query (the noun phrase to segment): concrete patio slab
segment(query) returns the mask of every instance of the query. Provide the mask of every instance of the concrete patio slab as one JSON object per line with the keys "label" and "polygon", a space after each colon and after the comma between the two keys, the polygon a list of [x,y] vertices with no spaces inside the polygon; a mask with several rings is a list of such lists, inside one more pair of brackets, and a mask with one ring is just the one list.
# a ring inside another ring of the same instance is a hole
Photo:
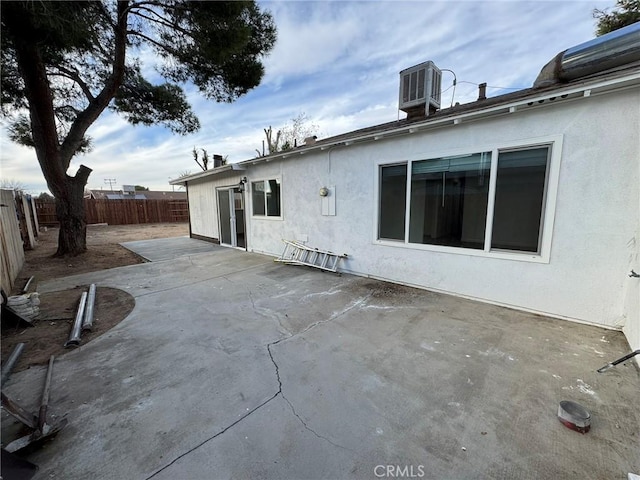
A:
{"label": "concrete patio slab", "polygon": [[124,247],[149,261],[162,261],[195,254],[219,251],[222,247],[212,243],[188,237],[172,237],[170,238],[156,239],[124,242],[120,244]]}
{"label": "concrete patio slab", "polygon": [[[28,457],[41,467],[36,479],[72,479],[365,478],[405,477],[448,479],[488,479],[626,478],[628,472],[640,472],[639,369],[632,361],[598,375],[595,369],[629,351],[622,333],[553,319],[350,275],[341,277],[304,268],[274,264],[271,258],[230,249],[75,276],[41,285],[41,291],[53,291],[91,282],[128,290],[137,300],[132,314],[105,335],[57,359],[54,371],[50,412],[68,417],[69,425],[48,447]],[[44,368],[34,368],[15,374],[6,386],[8,393],[35,407],[45,373]],[[585,436],[565,428],[556,418],[558,403],[564,399],[578,401],[592,412],[592,429]]]}

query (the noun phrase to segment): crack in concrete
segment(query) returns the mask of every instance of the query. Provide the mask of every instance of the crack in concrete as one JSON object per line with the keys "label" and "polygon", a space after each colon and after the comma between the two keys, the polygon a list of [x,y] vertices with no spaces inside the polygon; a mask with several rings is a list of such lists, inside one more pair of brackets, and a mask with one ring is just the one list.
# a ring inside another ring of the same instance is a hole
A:
{"label": "crack in concrete", "polygon": [[371,298],[373,294],[369,294],[353,302],[344,309],[338,312],[334,312],[330,317],[324,320],[320,320],[311,324],[300,332],[293,334],[289,337],[280,340],[283,340],[304,334],[317,326],[330,322],[338,318],[347,313],[355,308],[360,306],[365,303],[369,299]]}
{"label": "crack in concrete", "polygon": [[146,478],[145,480],[149,480],[168,468],[187,455],[191,453],[213,440],[244,420],[258,410],[276,398],[282,392],[278,391],[269,398],[220,431],[214,435],[204,440],[200,443],[177,457],[169,463]]}
{"label": "crack in concrete", "polygon": [[[256,305],[252,290],[247,288],[246,290],[252,305],[252,308],[256,314],[267,318],[276,320],[280,329],[286,333],[289,337],[293,335],[286,326],[283,325],[281,317],[278,315],[271,315],[264,312],[270,312],[271,310],[258,307]],[[233,284],[238,284],[225,276],[224,279]]]}
{"label": "crack in concrete", "polygon": [[282,390],[283,387],[279,371],[279,367],[273,356],[271,349],[271,346],[276,344],[291,337],[287,337],[278,340],[267,345],[267,350],[271,361],[275,367],[277,380],[278,381],[279,389],[276,395],[280,395],[290,408],[294,416],[298,419],[305,429],[314,434],[318,438],[326,441],[335,447],[343,449],[355,454],[354,451],[343,446],[335,443],[328,438],[319,434],[308,425],[300,416],[296,411],[293,405],[290,401],[284,394]]}
{"label": "crack in concrete", "polygon": [[335,447],[343,449],[352,453],[356,453],[355,451],[343,446],[333,442],[328,438],[319,434],[314,430],[307,425],[307,424],[298,414],[290,401],[282,393],[282,397],[289,406],[291,408],[292,412],[297,419],[301,422],[304,428],[312,433],[318,438],[326,441]]}
{"label": "crack in concrete", "polygon": [[[267,350],[270,360],[274,366],[278,385],[278,391],[269,398],[214,435],[202,441],[202,442],[176,457],[170,462],[146,478],[145,480],[151,479],[174,464],[181,459],[223,434],[236,425],[279,396],[287,403],[293,414],[300,422],[304,428],[319,438],[338,448],[354,453],[354,451],[348,448],[334,442],[317,432],[308,425],[296,411],[290,400],[284,395],[282,382],[279,367],[273,356],[271,347],[291,338],[304,334],[319,325],[325,324],[338,318],[355,308],[366,302],[372,295],[370,294],[357,300],[339,312],[335,312],[328,319],[316,321],[298,333],[293,334],[283,327],[278,317],[278,323],[289,335],[279,339],[266,345]],[[252,292],[248,289],[248,294],[254,310],[258,315],[266,316],[258,310]],[[222,278],[232,283],[236,283],[222,275],[216,278]]]}
{"label": "crack in concrete", "polygon": [[[355,301],[339,312],[334,312],[329,318],[315,322],[299,332],[294,334],[290,333],[289,336],[281,338],[266,345],[270,360],[274,366],[278,383],[279,389],[276,395],[280,394],[291,410],[294,416],[300,421],[304,428],[312,433],[318,438],[326,441],[330,444],[338,448],[354,453],[354,451],[348,448],[333,442],[328,438],[318,433],[308,425],[296,411],[292,403],[285,395],[283,391],[283,386],[278,365],[274,358],[271,347],[284,341],[305,333],[318,326],[332,321],[340,317],[355,308],[366,302],[372,295],[372,293]],[[256,313],[259,313],[256,308],[254,300],[249,290],[249,295]]]}
{"label": "crack in concrete", "polygon": [[228,275],[240,273],[261,267],[268,264],[266,262],[261,264],[255,265],[239,270],[220,275],[217,275],[194,281],[178,285],[174,285],[166,288],[140,294],[136,295],[131,294],[136,299],[142,297],[159,293],[163,293],[171,290],[175,290],[196,285],[202,283],[213,280],[217,279],[222,278],[234,283],[225,276]]}

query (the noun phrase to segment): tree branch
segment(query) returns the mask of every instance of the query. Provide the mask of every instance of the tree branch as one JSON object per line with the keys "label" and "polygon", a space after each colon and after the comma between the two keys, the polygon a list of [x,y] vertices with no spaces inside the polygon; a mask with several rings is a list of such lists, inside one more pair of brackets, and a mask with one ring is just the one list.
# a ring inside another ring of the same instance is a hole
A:
{"label": "tree branch", "polygon": [[92,169],[81,164],[78,169],[74,177],[75,181],[79,186],[80,184],[82,188],[86,185]]}
{"label": "tree branch", "polygon": [[50,75],[55,75],[62,76],[69,79],[73,81],[78,85],[85,95],[90,102],[96,99],[86,83],[82,79],[77,72],[70,70],[58,65],[56,67],[60,73],[51,72]]}
{"label": "tree branch", "polygon": [[153,39],[142,33],[135,30],[127,30],[127,34],[137,36],[149,42],[168,53],[173,55],[175,53],[165,45]]}
{"label": "tree branch", "polygon": [[185,34],[191,36],[191,32],[177,25],[171,23],[164,17],[159,14],[153,10],[145,7],[141,7],[138,9],[150,12],[157,18],[153,18],[143,14],[136,12],[131,12],[136,16],[143,18],[153,23],[158,23],[171,29]]}
{"label": "tree branch", "polygon": [[110,103],[122,83],[124,76],[126,55],[128,10],[129,0],[118,1],[117,12],[117,22],[114,32],[115,53],[112,72],[107,79],[102,90],[76,118],[72,124],[66,137],[61,147],[61,156],[66,171],[73,156],[81,145],[87,129],[99,116]]}
{"label": "tree branch", "polygon": [[151,1],[142,1],[134,3],[128,6],[125,13],[129,13],[136,9],[143,8],[147,8],[143,5],[147,5],[159,7],[169,10],[170,9],[176,9],[172,6],[158,1],[149,0]]}

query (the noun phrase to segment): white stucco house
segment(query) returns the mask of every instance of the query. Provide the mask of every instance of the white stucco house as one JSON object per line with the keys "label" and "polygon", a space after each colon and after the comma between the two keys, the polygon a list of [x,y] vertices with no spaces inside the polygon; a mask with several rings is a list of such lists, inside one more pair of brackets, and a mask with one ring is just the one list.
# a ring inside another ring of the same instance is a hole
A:
{"label": "white stucco house", "polygon": [[292,150],[224,166],[173,181],[187,186],[191,236],[277,257],[283,250],[282,239],[296,240],[318,248],[349,254],[341,264],[342,271],[623,331],[633,349],[640,349],[640,280],[632,272],[640,272],[640,23],[562,52],[544,68],[534,87],[502,96],[480,99],[472,103],[439,109],[439,70],[429,62],[401,72],[400,108],[409,113],[404,119],[308,143]]}

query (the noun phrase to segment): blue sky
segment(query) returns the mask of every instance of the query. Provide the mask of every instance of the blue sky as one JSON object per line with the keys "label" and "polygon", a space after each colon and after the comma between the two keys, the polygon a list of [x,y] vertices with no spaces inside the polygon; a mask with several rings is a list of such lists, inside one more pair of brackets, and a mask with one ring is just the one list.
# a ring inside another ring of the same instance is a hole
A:
{"label": "blue sky", "polygon": [[[430,59],[440,68],[453,70],[458,78],[454,102],[465,103],[477,99],[477,83],[487,82],[489,97],[531,86],[541,67],[560,51],[593,38],[596,25],[591,13],[594,8],[610,8],[615,1],[471,1],[431,1],[267,1],[259,3],[273,14],[278,30],[278,42],[265,61],[266,74],[261,85],[232,104],[218,104],[200,97],[193,87],[186,86],[189,99],[202,124],[200,132],[182,138],[161,127],[131,126],[115,115],[106,112],[88,131],[94,142],[92,153],[74,158],[69,173],[74,174],[80,162],[93,169],[88,187],[109,189],[103,179],[115,178],[117,187],[126,184],[140,184],[155,190],[172,190],[167,181],[184,171],[199,172],[190,152],[194,146],[226,156],[231,163],[253,158],[264,137],[263,128],[273,126],[276,130],[304,111],[310,122],[319,126],[319,137],[326,137],[398,119],[398,71]],[[31,193],[36,194],[47,189],[33,150],[12,144],[3,129],[0,135],[0,179],[19,181]],[[447,107],[452,101],[452,76],[444,72],[442,104]],[[152,55],[144,55],[144,69],[151,71],[154,59]]]}

